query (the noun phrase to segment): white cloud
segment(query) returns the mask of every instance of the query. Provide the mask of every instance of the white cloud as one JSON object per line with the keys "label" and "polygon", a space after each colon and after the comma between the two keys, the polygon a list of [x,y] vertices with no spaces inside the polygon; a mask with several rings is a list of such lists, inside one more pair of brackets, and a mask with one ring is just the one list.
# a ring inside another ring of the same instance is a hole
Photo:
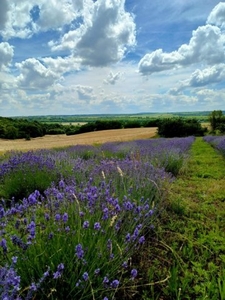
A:
{"label": "white cloud", "polygon": [[208,24],[212,24],[225,29],[225,2],[221,2],[216,5],[208,17],[207,22]]}
{"label": "white cloud", "polygon": [[53,85],[57,79],[59,79],[60,76],[58,74],[47,68],[36,59],[34,58],[30,58],[20,63],[16,63],[16,68],[20,69],[21,73],[17,78],[18,84],[20,87],[24,87],[26,89],[45,89]]}
{"label": "white cloud", "polygon": [[12,37],[26,38],[31,37],[34,33],[42,31],[63,29],[62,28],[64,25],[69,24],[79,15],[77,10],[74,6],[71,0],[60,0],[62,1],[50,0],[47,1],[43,0],[25,0],[21,1],[15,0],[1,0],[0,22],[0,26],[1,34],[5,39],[9,39]]}
{"label": "white cloud", "polygon": [[198,69],[194,71],[188,79],[179,82],[178,86],[169,90],[169,94],[174,95],[182,94],[181,93],[182,91],[188,88],[197,88],[207,86],[224,81],[225,81],[225,64],[221,64],[219,65],[215,65],[211,67],[206,68],[202,70]]}
{"label": "white cloud", "polygon": [[106,79],[103,81],[104,83],[109,84],[115,85],[115,84],[121,77],[121,72],[116,72],[118,73],[113,74],[113,72],[110,72]]}
{"label": "white cloud", "polygon": [[40,59],[52,72],[59,74],[63,74],[67,72],[76,71],[80,70],[80,64],[81,60],[73,57],[71,56],[65,57],[63,58],[59,56],[58,58],[47,57]]}
{"label": "white cloud", "polygon": [[0,70],[2,70],[11,63],[14,53],[13,47],[10,44],[6,42],[2,42],[1,44],[0,42]]}
{"label": "white cloud", "polygon": [[184,44],[176,51],[169,53],[164,53],[161,48],[149,54],[147,54],[140,60],[139,65],[139,72],[145,75],[151,74],[155,72],[159,72],[181,66],[186,66],[201,62],[210,65],[221,63],[225,60],[225,37],[219,28],[210,24],[198,27],[198,29],[193,32],[189,44]]}
{"label": "white cloud", "polygon": [[59,1],[55,0],[49,0],[47,1],[40,1],[43,3],[39,6],[40,10],[40,16],[38,20],[37,21],[38,26],[40,26],[41,30],[45,31],[51,29],[56,29],[61,27],[72,22],[72,20],[76,18],[76,14],[71,2],[63,0]]}
{"label": "white cloud", "polygon": [[192,75],[189,81],[189,86],[196,87],[202,86],[206,86],[206,85],[218,82],[220,82],[223,80],[225,80],[225,64],[219,64],[221,65],[217,65],[201,70],[197,69]]}
{"label": "white cloud", "polygon": [[[89,7],[84,6],[83,13],[83,22],[78,29],[72,30],[65,34],[60,42],[55,42],[51,41],[49,44],[52,48],[52,50],[58,50],[69,49],[73,51],[74,55],[81,57],[83,64],[93,66],[103,66],[120,61],[124,56],[127,50],[135,45],[135,25],[133,17],[131,14],[125,11],[125,0],[99,0],[95,2],[89,3]],[[84,0],[83,4],[87,4]]]}
{"label": "white cloud", "polygon": [[86,86],[78,85],[77,84],[76,89],[78,96],[78,98],[81,100],[90,100],[94,98],[95,97],[93,93],[93,88],[89,86]]}
{"label": "white cloud", "polygon": [[0,18],[0,30],[4,29],[8,18],[9,4],[7,0],[1,0]]}

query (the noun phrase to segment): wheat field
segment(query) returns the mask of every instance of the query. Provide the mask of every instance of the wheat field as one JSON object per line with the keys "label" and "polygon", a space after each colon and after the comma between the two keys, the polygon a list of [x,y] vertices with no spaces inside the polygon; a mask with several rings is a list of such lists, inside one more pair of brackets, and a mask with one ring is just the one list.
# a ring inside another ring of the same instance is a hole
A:
{"label": "wheat field", "polygon": [[27,140],[23,139],[12,140],[0,139],[0,152],[15,150],[27,150],[44,149],[64,147],[75,145],[84,145],[101,144],[107,142],[122,141],[126,141],[140,139],[147,139],[152,137],[156,135],[157,131],[156,127],[152,128],[141,128],[123,129],[107,130],[92,132],[69,136],[65,135],[46,135],[42,137],[35,138],[31,138],[31,140]]}

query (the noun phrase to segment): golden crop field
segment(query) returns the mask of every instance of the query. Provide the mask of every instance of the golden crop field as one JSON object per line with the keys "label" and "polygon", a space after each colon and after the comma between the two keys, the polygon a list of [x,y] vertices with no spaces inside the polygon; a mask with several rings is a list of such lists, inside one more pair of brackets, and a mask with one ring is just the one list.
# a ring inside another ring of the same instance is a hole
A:
{"label": "golden crop field", "polygon": [[157,131],[156,127],[152,128],[142,128],[122,129],[108,130],[92,132],[69,136],[65,135],[47,135],[43,137],[33,138],[30,140],[21,139],[13,140],[0,139],[0,153],[3,152],[13,150],[27,150],[44,149],[64,147],[81,144],[82,145],[101,144],[107,142],[122,141],[126,141],[138,139],[145,139],[150,138],[156,135]]}

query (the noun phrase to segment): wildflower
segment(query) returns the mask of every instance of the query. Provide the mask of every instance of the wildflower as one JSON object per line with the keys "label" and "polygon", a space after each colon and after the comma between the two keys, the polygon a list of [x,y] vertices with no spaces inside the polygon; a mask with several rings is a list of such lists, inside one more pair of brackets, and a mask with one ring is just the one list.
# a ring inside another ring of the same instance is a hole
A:
{"label": "wildflower", "polygon": [[105,276],[103,280],[103,281],[104,286],[108,286],[106,285],[110,282],[109,281],[108,277]]}
{"label": "wildflower", "polygon": [[97,268],[94,272],[95,275],[98,275],[100,272],[100,268]]}
{"label": "wildflower", "polygon": [[66,213],[64,213],[62,217],[63,222],[67,223],[66,222],[68,221],[68,214]]}
{"label": "wildflower", "polygon": [[123,261],[122,267],[126,269],[128,267],[128,263],[125,261],[124,263]]}
{"label": "wildflower", "polygon": [[55,217],[55,221],[58,221],[56,222],[60,221],[61,217],[61,215],[60,214],[56,214]]}
{"label": "wildflower", "polygon": [[68,226],[66,226],[65,231],[68,232],[70,231],[70,227]]}
{"label": "wildflower", "polygon": [[126,242],[130,242],[131,238],[130,233],[128,233],[125,238]]}
{"label": "wildflower", "polygon": [[37,290],[37,287],[35,283],[32,283],[30,286],[30,290],[35,291]]}
{"label": "wildflower", "polygon": [[48,238],[50,241],[53,237],[55,235],[51,232],[50,234],[49,232]]}
{"label": "wildflower", "polygon": [[89,226],[89,221],[84,221],[83,226],[84,229],[87,229]]}
{"label": "wildflower", "polygon": [[7,243],[5,239],[3,238],[1,242],[0,243],[0,247],[2,247],[4,253],[8,252],[7,251]]}
{"label": "wildflower", "polygon": [[15,265],[17,262],[18,257],[17,256],[13,256],[12,259],[12,261]]}
{"label": "wildflower", "polygon": [[135,276],[136,278],[138,273],[136,269],[132,269],[131,272],[131,276],[133,280],[135,278]]}
{"label": "wildflower", "polygon": [[57,270],[54,274],[53,272],[53,278],[55,279],[60,278],[64,269],[64,265],[65,264],[61,263],[57,266]]}
{"label": "wildflower", "polygon": [[101,228],[101,226],[99,222],[96,222],[94,225],[94,229],[96,230],[100,230]]}
{"label": "wildflower", "polygon": [[119,280],[116,279],[112,281],[110,285],[110,287],[115,288],[117,288],[119,284]]}
{"label": "wildflower", "polygon": [[83,277],[84,281],[87,281],[89,277],[89,276],[87,272],[85,272],[82,277]]}
{"label": "wildflower", "polygon": [[63,180],[60,180],[59,183],[59,188],[63,189],[64,187],[65,189],[65,184]]}
{"label": "wildflower", "polygon": [[142,235],[139,239],[139,244],[143,244],[145,241],[145,237],[143,236]]}
{"label": "wildflower", "polygon": [[82,246],[83,245],[79,244],[75,247],[76,254],[79,259],[82,259],[84,255],[84,249],[83,251]]}

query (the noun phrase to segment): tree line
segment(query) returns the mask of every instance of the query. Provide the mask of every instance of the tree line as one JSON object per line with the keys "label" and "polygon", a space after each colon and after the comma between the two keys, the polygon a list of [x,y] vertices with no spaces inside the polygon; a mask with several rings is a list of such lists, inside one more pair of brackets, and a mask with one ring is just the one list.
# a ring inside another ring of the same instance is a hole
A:
{"label": "tree line", "polygon": [[[31,120],[16,118],[10,118],[0,117],[0,138],[9,139],[15,139],[24,138],[28,140],[31,138],[41,137],[47,134],[60,134],[73,135],[87,132],[103,130],[129,128],[152,127],[158,127],[158,135],[162,137],[183,137],[192,135],[197,136],[202,136],[207,133],[208,129],[203,127],[202,126],[200,121],[195,118],[176,117],[164,118],[159,118],[123,120],[100,120],[92,121],[80,126],[71,124],[65,125],[58,123],[43,123],[36,120]],[[208,119],[211,128],[210,133],[222,134],[225,133],[225,116],[221,110],[215,110],[210,113]]]}

